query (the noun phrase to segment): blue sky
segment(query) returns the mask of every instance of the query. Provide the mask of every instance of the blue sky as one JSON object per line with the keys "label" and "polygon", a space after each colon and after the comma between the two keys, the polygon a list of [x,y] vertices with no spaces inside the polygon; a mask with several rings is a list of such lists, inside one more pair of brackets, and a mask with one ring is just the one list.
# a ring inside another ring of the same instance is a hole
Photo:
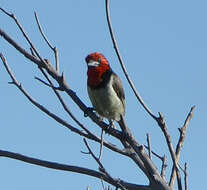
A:
{"label": "blue sky", "polygon": [[[162,112],[165,117],[175,146],[179,134],[177,128],[181,127],[191,107],[196,104],[195,114],[189,126],[180,164],[188,163],[189,181],[189,186],[191,190],[202,189],[205,184],[207,151],[204,146],[207,130],[205,126],[206,120],[206,100],[207,94],[206,85],[207,39],[206,10],[207,2],[203,0],[194,1],[190,0],[176,1],[140,1],[134,0],[130,1],[111,1],[111,18],[119,48],[128,71],[143,99],[155,114]],[[53,54],[41,38],[36,25],[33,12],[37,12],[44,30],[51,42],[59,49],[61,69],[65,74],[70,86],[87,105],[91,105],[87,95],[86,82],[86,65],[84,59],[88,53],[96,51],[102,52],[110,62],[112,68],[122,79],[125,89],[127,105],[126,119],[128,124],[138,141],[142,144],[146,144],[146,133],[150,133],[153,150],[162,155],[167,152],[166,144],[163,135],[157,125],[146,113],[137,101],[127,83],[119,64],[111,42],[106,22],[104,0],[85,0],[53,1],[49,5],[47,1],[2,0],[0,6],[15,13],[43,57],[53,61]],[[7,83],[10,79],[1,63],[0,68],[1,107],[0,148],[45,160],[97,169],[98,167],[92,157],[83,154],[79,151],[86,151],[82,138],[72,133],[54,121],[29,103],[17,88]],[[101,188],[101,181],[83,175],[47,169],[0,157],[0,169],[1,187],[6,190],[15,189],[49,189],[53,190],[60,189],[85,189],[89,185],[92,190]],[[0,37],[0,50],[4,55],[19,81],[36,100],[74,125],[73,121],[66,115],[50,89],[44,86],[34,79],[35,76],[42,77],[36,66],[27,60],[17,52]],[[137,167],[126,158],[104,148],[103,164],[114,177],[118,177],[139,184],[147,184],[146,179]],[[25,42],[13,21],[0,12],[0,27],[4,30],[26,49],[29,47]],[[98,134],[101,132],[88,118],[84,118],[82,113],[68,96],[62,94],[70,108],[86,126]],[[93,142],[89,143],[98,154],[98,146]],[[159,168],[160,162],[154,157],[155,162]],[[106,136],[105,138],[115,143],[111,137]],[[167,153],[168,164],[171,156]],[[169,174],[171,164],[166,170]]]}

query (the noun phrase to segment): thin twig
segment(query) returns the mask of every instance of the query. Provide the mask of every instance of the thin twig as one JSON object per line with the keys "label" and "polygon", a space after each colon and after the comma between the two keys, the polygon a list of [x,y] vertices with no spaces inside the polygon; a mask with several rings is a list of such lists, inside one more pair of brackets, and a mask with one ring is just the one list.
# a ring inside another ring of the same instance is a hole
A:
{"label": "thin twig", "polygon": [[36,21],[40,32],[43,38],[47,44],[52,50],[54,52],[55,58],[56,71],[59,73],[59,61],[58,54],[58,50],[57,48],[52,46],[52,44],[51,44],[46,36],[43,31],[39,20],[38,17],[37,13],[35,12],[34,11],[35,19]]}
{"label": "thin twig", "polygon": [[34,51],[35,53],[41,61],[42,62],[44,63],[44,61],[40,55],[40,54],[34,46],[33,44],[26,33],[18,20],[14,14],[11,14],[9,13],[5,10],[1,8],[0,8],[2,11],[15,21],[15,22],[23,35],[26,40]]}
{"label": "thin twig", "polygon": [[104,134],[104,130],[102,128],[101,133],[101,141],[100,146],[99,159],[101,161],[103,150]]}
{"label": "thin twig", "polygon": [[100,170],[108,176],[110,176],[106,171],[100,160],[95,156],[87,142],[87,141],[85,138],[83,139],[86,146],[89,152],[96,162],[98,163]]}
{"label": "thin twig", "polygon": [[36,57],[36,56],[32,48],[30,47],[31,54],[35,57]]}
{"label": "thin twig", "polygon": [[[176,158],[177,162],[179,161],[180,157],[181,150],[183,146],[186,135],[187,130],[189,125],[189,123],[193,116],[193,111],[194,113],[195,106],[192,106],[190,110],[182,127],[181,128],[177,128],[179,129],[180,135],[176,148]],[[169,185],[172,187],[174,185],[176,173],[175,172],[175,167],[173,167],[171,172],[170,181]]]}
{"label": "thin twig", "polygon": [[187,163],[185,163],[185,166],[184,171],[185,169],[184,176],[185,186],[185,190],[188,190],[188,178],[187,167]]}
{"label": "thin twig", "polygon": [[184,180],[185,186],[185,190],[188,189],[188,178],[187,167],[187,163],[185,163],[184,168],[185,169],[182,168],[180,164],[179,163],[179,167],[184,174]]}
{"label": "thin twig", "polygon": [[101,183],[103,190],[105,190],[105,187],[104,182],[101,178]]}
{"label": "thin twig", "polygon": [[150,136],[148,132],[147,135],[147,142],[149,150],[148,148],[148,150],[149,157],[152,161],[152,155],[151,157],[152,152],[151,149]]}
{"label": "thin twig", "polygon": [[49,47],[53,50],[53,48],[52,44],[51,44],[46,36],[43,31],[39,20],[38,17],[37,13],[35,12],[34,11],[35,19],[36,21],[40,32],[43,38]]}
{"label": "thin twig", "polygon": [[55,89],[56,90],[62,90],[62,88],[58,87],[52,86],[38,77],[34,77],[34,78],[42,83],[47,86]]}
{"label": "thin twig", "polygon": [[[153,151],[151,149],[151,152],[154,156],[158,158],[162,161],[163,159],[164,158]],[[145,145],[144,146],[149,152],[149,147]]]}
{"label": "thin twig", "polygon": [[161,176],[164,180],[165,178],[166,170],[167,166],[166,162],[167,160],[166,155],[164,155],[162,161],[161,174]]}
{"label": "thin twig", "polygon": [[[99,166],[100,171],[104,173],[109,179],[110,177],[110,179],[115,181],[106,170],[103,165],[97,157],[95,156],[87,142],[87,141],[85,138],[83,139],[86,146],[91,155],[95,160],[98,164]],[[120,189],[125,190],[126,190],[126,188],[118,182],[117,183],[116,187],[117,185]]]}
{"label": "thin twig", "polygon": [[114,48],[120,63],[122,69],[128,82],[136,97],[140,103],[147,112],[152,118],[156,120],[156,117],[152,112],[147,106],[142,98],[137,91],[135,86],[130,78],[130,77],[127,71],[124,63],[120,53],[118,47],[113,30],[110,17],[109,4],[109,0],[105,0],[106,13],[107,21],[110,33],[110,34]]}

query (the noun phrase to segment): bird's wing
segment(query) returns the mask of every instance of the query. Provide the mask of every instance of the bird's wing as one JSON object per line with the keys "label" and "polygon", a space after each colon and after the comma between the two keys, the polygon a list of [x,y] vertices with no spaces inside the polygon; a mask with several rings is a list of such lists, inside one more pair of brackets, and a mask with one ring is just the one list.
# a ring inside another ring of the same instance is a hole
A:
{"label": "bird's wing", "polygon": [[121,100],[124,107],[125,110],[125,96],[123,88],[122,83],[119,77],[114,73],[113,81],[112,86],[117,95]]}

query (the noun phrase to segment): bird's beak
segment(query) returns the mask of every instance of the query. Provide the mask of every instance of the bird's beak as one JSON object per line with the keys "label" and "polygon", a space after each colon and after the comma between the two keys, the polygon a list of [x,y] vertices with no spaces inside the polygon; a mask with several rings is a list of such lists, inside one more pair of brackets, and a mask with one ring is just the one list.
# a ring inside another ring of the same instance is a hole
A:
{"label": "bird's beak", "polygon": [[88,67],[95,67],[99,66],[100,63],[96,61],[90,60],[88,63]]}

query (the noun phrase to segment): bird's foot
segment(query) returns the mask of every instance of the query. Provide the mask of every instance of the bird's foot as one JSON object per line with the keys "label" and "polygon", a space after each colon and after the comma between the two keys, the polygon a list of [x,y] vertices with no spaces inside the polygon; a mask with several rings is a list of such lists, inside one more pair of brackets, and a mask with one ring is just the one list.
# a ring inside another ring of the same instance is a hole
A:
{"label": "bird's foot", "polygon": [[88,117],[88,113],[90,112],[93,112],[94,110],[94,108],[92,107],[87,107],[85,111],[84,112],[84,117]]}

